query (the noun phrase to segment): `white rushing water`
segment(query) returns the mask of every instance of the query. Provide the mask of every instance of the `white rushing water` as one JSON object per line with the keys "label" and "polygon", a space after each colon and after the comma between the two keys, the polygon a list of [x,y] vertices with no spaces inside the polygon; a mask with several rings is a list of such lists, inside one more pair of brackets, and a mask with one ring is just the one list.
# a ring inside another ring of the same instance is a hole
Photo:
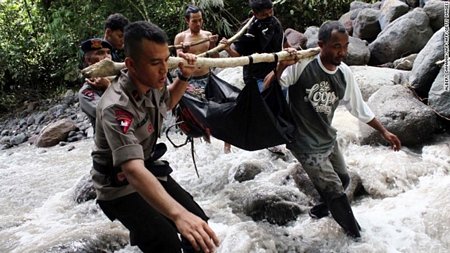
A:
{"label": "white rushing water", "polygon": [[[293,191],[299,191],[293,183],[283,184],[285,179],[292,171],[295,160],[284,161],[265,150],[247,152],[233,147],[231,154],[223,154],[223,142],[213,139],[211,145],[196,139],[196,158],[200,179],[195,175],[189,145],[175,150],[163,137],[170,150],[165,156],[174,170],[173,177],[192,194],[210,217],[209,223],[221,240],[221,244],[217,251],[221,253],[308,252],[434,252],[439,253],[450,252],[450,137],[443,137],[417,151],[404,148],[399,152],[393,152],[387,147],[361,146],[356,145],[357,122],[348,114],[338,110],[334,124],[339,130],[340,141],[349,168],[361,176],[364,187],[371,195],[352,202],[354,213],[363,229],[361,241],[356,242],[348,238],[332,218],[313,220],[306,214],[301,214],[298,219],[283,226],[273,225],[264,221],[257,222],[242,214],[233,213],[230,206],[235,196],[249,192],[275,190],[281,187]],[[44,149],[24,145],[0,152],[0,252],[79,252],[80,246],[108,237],[121,242],[128,241],[128,232],[117,222],[110,222],[97,207],[94,200],[79,204],[74,201],[75,185],[89,173],[91,161],[90,156],[93,140],[90,139],[70,144],[74,149],[69,152],[69,146],[60,146]],[[247,161],[257,161],[266,164],[264,171],[253,180],[240,183],[234,180],[233,175],[239,165]],[[128,245],[117,253],[140,252],[137,248]],[[172,138],[182,141],[185,137],[172,134]]]}

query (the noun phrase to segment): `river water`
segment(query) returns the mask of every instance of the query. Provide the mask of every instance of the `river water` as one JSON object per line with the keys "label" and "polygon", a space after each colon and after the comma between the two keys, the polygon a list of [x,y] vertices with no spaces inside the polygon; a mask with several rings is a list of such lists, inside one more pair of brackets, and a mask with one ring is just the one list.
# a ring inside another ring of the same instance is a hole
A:
{"label": "river water", "polygon": [[[175,149],[167,142],[169,149],[165,156],[174,169],[173,177],[192,194],[210,217],[209,223],[221,240],[217,253],[322,252],[428,252],[444,253],[450,250],[450,137],[442,136],[420,149],[403,148],[400,152],[393,152],[388,147],[360,146],[354,144],[357,139],[358,123],[347,113],[339,109],[333,123],[339,130],[339,140],[349,167],[361,176],[364,187],[371,195],[352,202],[354,213],[363,229],[361,241],[356,242],[346,237],[331,217],[313,221],[307,214],[300,215],[297,220],[283,226],[273,225],[264,221],[256,222],[244,215],[232,213],[230,205],[235,194],[245,194],[245,188],[255,191],[281,187],[282,181],[292,170],[295,160],[286,161],[278,158],[266,150],[250,152],[233,148],[230,154],[223,154],[223,142],[212,138],[211,144],[196,139],[196,159],[200,178],[195,175],[189,146]],[[126,244],[128,233],[118,222],[110,222],[97,207],[94,201],[77,204],[74,199],[76,185],[90,170],[90,152],[93,143],[92,139],[87,139],[68,146],[58,146],[44,149],[26,145],[0,151],[0,252],[24,253],[29,252],[96,252],[87,246],[106,237]],[[240,183],[232,178],[237,166],[246,161],[258,161],[267,164],[267,168],[253,180]],[[116,252],[126,253],[139,252],[137,248],[128,245]],[[170,137],[181,142],[185,137],[172,132]],[[294,191],[299,190],[292,184],[282,186]]]}

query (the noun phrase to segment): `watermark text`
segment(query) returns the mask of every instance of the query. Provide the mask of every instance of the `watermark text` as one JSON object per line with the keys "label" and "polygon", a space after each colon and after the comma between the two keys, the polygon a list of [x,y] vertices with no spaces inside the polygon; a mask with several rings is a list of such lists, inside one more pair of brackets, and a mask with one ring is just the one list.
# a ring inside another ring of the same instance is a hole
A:
{"label": "watermark text", "polygon": [[444,4],[444,67],[443,65],[444,71],[444,91],[450,91],[450,87],[449,78],[450,75],[449,68],[449,25],[450,13],[449,8],[450,10],[450,5],[449,1],[445,1]]}

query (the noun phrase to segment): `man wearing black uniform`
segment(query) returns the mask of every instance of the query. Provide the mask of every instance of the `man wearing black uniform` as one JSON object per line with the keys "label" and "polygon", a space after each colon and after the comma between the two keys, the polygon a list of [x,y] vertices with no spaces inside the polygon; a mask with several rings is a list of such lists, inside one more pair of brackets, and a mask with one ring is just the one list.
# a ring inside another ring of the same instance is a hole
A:
{"label": "man wearing black uniform", "polygon": [[112,46],[114,50],[111,50],[112,60],[115,62],[123,62],[123,58],[122,53],[123,55],[124,41],[124,36],[123,34],[125,26],[129,24],[129,20],[126,17],[119,13],[114,13],[116,14],[112,14],[106,19],[104,27],[104,40],[108,41]]}
{"label": "man wearing black uniform", "polygon": [[[281,51],[283,47],[289,47],[288,41],[284,39],[283,33],[283,29],[280,22],[273,14],[273,4],[271,0],[249,0],[249,5],[255,17],[254,21],[249,27],[246,34],[244,35],[231,45],[225,48],[225,50],[231,57],[246,56],[255,53],[272,53]],[[264,89],[263,83],[265,76],[276,67],[276,62],[270,63],[260,63],[247,65],[243,67],[243,78],[245,83],[248,84],[251,79],[255,79],[258,85],[259,90],[261,93]],[[221,43],[227,44],[227,40],[222,38]]]}

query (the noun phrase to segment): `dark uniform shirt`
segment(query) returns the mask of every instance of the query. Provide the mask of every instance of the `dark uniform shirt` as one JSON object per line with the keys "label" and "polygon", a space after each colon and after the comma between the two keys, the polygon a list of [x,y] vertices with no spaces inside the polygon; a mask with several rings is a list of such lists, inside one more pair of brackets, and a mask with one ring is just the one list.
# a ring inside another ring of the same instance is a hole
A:
{"label": "dark uniform shirt", "polygon": [[113,49],[112,51],[111,49],[111,57],[112,61],[117,62],[122,62],[124,61],[123,52],[123,51],[117,49]]}
{"label": "dark uniform shirt", "polygon": [[[271,17],[263,20],[259,20],[255,19],[248,29],[247,33],[234,43],[234,49],[242,56],[250,55],[254,53],[272,53],[282,51],[283,41],[283,29],[279,20],[275,17]],[[266,75],[276,67],[276,63],[260,63],[243,66],[243,73],[244,81],[248,84],[248,78],[264,79]]]}
{"label": "dark uniform shirt", "polygon": [[[126,71],[122,70],[120,75],[113,81],[110,87],[106,90],[97,106],[96,116],[97,114],[95,140],[95,149],[92,153],[94,164],[96,163],[106,168],[119,167],[125,162],[134,159],[147,160],[150,156],[159,134],[162,124],[162,119],[165,115],[167,111],[167,104],[170,97],[166,86],[162,91],[151,89],[146,95],[139,95],[135,86],[130,80]],[[102,200],[111,200],[131,193],[135,191],[131,185],[127,184],[119,187],[113,186],[111,180],[104,174],[94,169],[91,172],[94,184],[97,191],[97,199]]]}

